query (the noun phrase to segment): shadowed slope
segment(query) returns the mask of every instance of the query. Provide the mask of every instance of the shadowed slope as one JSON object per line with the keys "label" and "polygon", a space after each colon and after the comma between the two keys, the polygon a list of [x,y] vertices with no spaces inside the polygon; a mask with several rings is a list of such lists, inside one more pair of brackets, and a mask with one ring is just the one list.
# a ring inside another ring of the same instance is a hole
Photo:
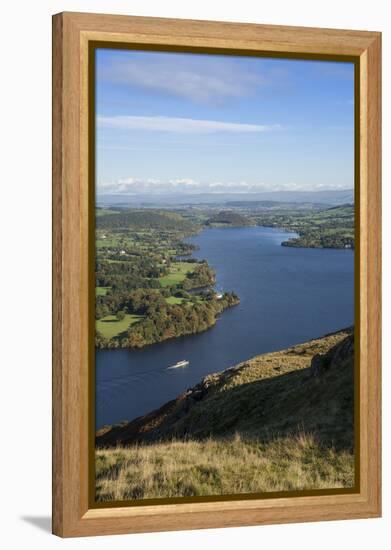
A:
{"label": "shadowed slope", "polygon": [[353,332],[351,328],[277,352],[259,356],[219,373],[206,376],[200,383],[158,409],[144,416],[120,425],[104,428],[97,432],[96,447],[111,447],[161,441],[214,438],[227,438],[239,433],[264,442],[302,432],[314,434],[321,445],[338,449],[353,450]]}

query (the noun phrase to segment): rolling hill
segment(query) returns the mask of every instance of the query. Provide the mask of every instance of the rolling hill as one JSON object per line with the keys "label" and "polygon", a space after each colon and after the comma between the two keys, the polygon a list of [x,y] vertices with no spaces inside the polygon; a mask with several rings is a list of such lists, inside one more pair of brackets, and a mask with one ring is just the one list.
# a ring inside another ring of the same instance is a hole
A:
{"label": "rolling hill", "polygon": [[243,215],[239,213],[235,212],[231,210],[222,210],[207,220],[206,225],[213,226],[223,226],[238,227],[250,225],[252,224],[251,220],[250,220]]}
{"label": "rolling hill", "polygon": [[193,231],[195,226],[179,214],[172,212],[161,210],[142,209],[140,210],[125,210],[121,212],[101,215],[96,218],[96,224],[97,228],[114,229],[112,230],[125,229],[149,229],[164,230],[187,231]]}

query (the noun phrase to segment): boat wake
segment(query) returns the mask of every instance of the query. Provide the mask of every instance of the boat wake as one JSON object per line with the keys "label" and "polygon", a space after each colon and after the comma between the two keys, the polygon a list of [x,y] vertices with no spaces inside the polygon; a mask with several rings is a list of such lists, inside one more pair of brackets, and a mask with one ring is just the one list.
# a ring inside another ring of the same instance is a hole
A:
{"label": "boat wake", "polygon": [[186,360],[182,360],[171,366],[167,367],[167,371],[168,370],[174,369],[181,368],[188,366],[190,362]]}

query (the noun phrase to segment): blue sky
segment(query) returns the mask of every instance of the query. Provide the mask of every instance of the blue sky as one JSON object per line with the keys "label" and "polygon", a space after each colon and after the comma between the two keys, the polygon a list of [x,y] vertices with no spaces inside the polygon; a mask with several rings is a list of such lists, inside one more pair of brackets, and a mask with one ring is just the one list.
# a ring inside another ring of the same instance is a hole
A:
{"label": "blue sky", "polygon": [[96,54],[97,191],[99,195],[116,193],[134,195],[142,193],[244,193],[291,190],[305,191],[354,188],[354,64],[345,63],[188,54],[130,51],[99,49]]}

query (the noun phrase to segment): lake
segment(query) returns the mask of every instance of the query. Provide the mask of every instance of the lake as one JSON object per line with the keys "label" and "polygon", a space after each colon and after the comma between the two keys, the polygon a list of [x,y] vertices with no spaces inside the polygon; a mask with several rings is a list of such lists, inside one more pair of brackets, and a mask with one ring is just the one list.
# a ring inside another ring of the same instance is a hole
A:
{"label": "lake", "polygon": [[[170,340],[138,350],[100,350],[96,352],[96,427],[131,420],[156,408],[198,382],[207,374],[219,371],[262,353],[278,350],[352,325],[354,320],[354,250],[292,248],[281,246],[281,242],[294,235],[278,229],[258,227],[208,229],[187,240],[199,246],[193,257],[206,259],[217,274],[217,290],[234,291],[240,296],[240,305],[224,311],[214,327],[203,333]],[[167,370],[167,367],[183,359],[191,361],[187,368]]]}

